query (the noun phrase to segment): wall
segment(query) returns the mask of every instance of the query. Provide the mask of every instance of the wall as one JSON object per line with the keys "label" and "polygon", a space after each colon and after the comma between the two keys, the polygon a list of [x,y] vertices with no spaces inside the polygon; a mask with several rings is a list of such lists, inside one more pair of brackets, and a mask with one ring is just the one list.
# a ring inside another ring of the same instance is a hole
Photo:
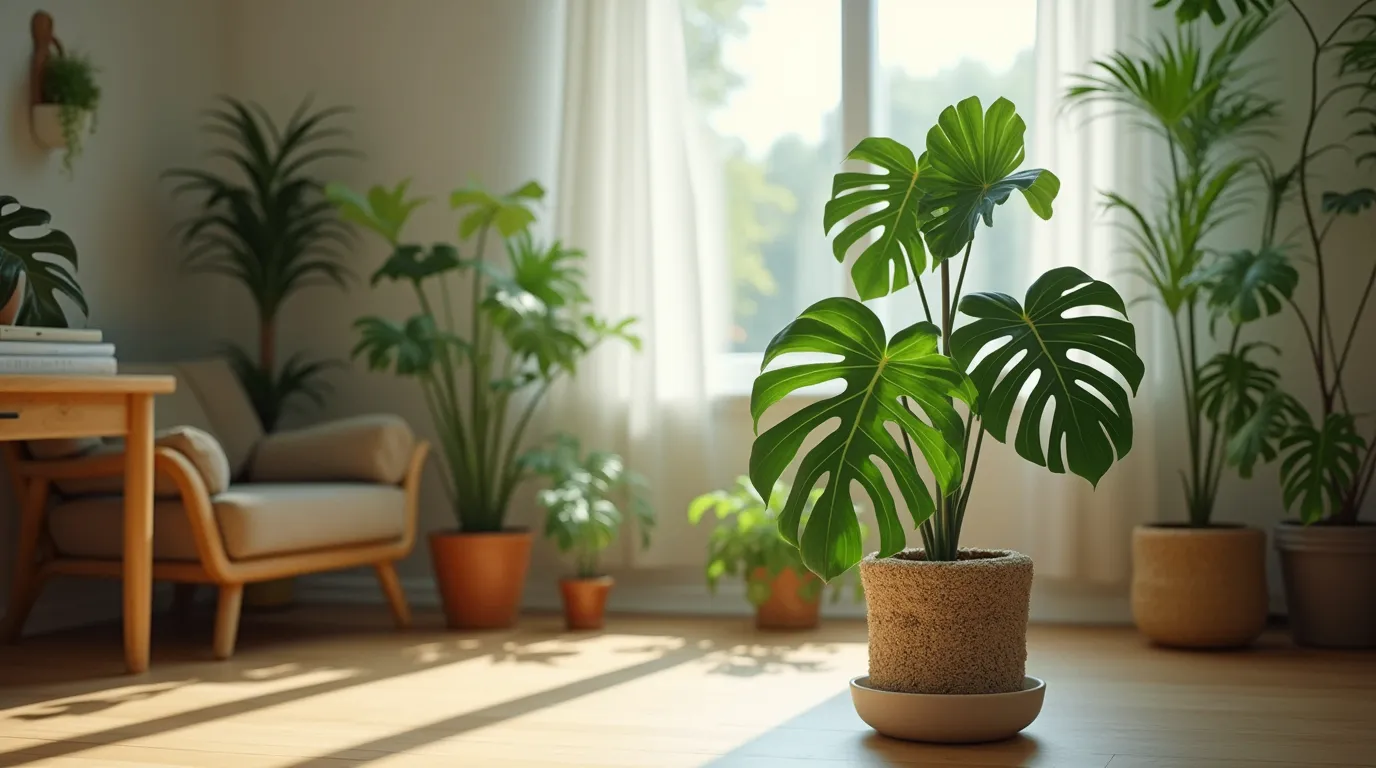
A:
{"label": "wall", "polygon": [[[173,204],[158,177],[167,167],[195,162],[203,149],[196,110],[222,86],[226,52],[220,38],[222,0],[45,0],[7,0],[0,5],[0,108],[0,192],[52,213],[53,224],[74,238],[81,260],[77,276],[91,307],[90,326],[103,328],[123,360],[167,359],[206,353],[220,330],[219,293],[210,285],[178,274],[177,249],[168,231],[186,207]],[[40,7],[54,15],[57,36],[66,46],[89,54],[101,69],[100,81],[104,93],[98,128],[69,179],[62,170],[60,155],[36,147],[28,126],[28,88],[31,14]],[[31,630],[118,615],[113,585],[81,581],[51,586],[36,608]],[[7,486],[0,491],[0,604],[7,600],[15,521],[13,495]]]}

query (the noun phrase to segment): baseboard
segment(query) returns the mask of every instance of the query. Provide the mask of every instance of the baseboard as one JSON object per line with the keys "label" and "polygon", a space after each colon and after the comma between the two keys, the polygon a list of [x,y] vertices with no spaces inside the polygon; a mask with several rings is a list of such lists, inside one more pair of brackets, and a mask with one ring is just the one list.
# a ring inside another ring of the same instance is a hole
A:
{"label": "baseboard", "polygon": [[[743,616],[753,612],[741,583],[722,583],[714,595],[700,582],[693,584],[636,583],[623,578],[619,580],[609,599],[609,612],[669,615]],[[1126,593],[1113,589],[1084,588],[1048,583],[1034,586],[1030,615],[1034,622],[1100,625],[1120,625],[1132,623]],[[371,574],[342,572],[304,577],[297,582],[297,597],[303,602],[329,604],[382,604],[384,599],[376,580]],[[522,602],[524,609],[539,611],[558,611],[561,606],[556,580],[551,577],[535,577],[528,580]],[[439,606],[439,596],[433,580],[428,577],[402,577],[402,586],[414,607],[433,608]],[[822,607],[823,616],[839,618],[864,618],[865,606],[844,596],[838,601],[824,600]]]}

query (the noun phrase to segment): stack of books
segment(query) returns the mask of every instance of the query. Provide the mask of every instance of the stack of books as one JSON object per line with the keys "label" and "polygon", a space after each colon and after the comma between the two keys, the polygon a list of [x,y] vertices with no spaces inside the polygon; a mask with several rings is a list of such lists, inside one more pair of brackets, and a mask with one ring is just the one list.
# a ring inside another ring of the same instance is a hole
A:
{"label": "stack of books", "polygon": [[117,372],[114,344],[102,343],[101,330],[92,329],[44,328],[16,326],[0,326],[0,375],[22,374],[71,375],[111,375]]}

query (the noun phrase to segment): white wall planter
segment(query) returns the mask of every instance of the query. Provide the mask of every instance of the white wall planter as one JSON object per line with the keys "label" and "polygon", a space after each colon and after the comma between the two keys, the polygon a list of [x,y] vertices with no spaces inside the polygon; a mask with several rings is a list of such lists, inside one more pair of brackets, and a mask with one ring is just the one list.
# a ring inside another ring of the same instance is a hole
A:
{"label": "white wall planter", "polygon": [[[62,149],[67,147],[67,141],[62,129],[61,112],[61,104],[37,104],[32,106],[32,128],[35,139],[44,149]],[[82,111],[78,120],[78,134],[89,134],[91,123],[91,112]]]}

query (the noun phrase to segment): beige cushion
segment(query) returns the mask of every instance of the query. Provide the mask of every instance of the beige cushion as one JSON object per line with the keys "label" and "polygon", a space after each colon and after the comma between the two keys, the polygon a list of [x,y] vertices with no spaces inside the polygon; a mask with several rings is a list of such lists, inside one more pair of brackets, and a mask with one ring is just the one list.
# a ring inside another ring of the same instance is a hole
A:
{"label": "beige cushion", "polygon": [[[213,498],[214,512],[230,559],[240,560],[375,542],[395,541],[403,535],[406,497],[401,488],[371,484],[334,483],[330,484],[238,484]],[[59,552],[68,556],[118,560],[122,552],[122,498],[110,496],[80,498],[57,505],[48,514],[49,532]],[[198,560],[189,520],[178,500],[160,500],[154,504],[154,557],[163,560]]]}
{"label": "beige cushion", "polygon": [[393,415],[366,415],[342,419],[303,429],[271,434],[260,440],[247,476],[254,482],[357,481],[394,485],[402,483],[414,445],[414,437],[405,420]]}
{"label": "beige cushion", "polygon": [[[212,495],[223,492],[229,487],[230,473],[228,461],[218,442],[208,433],[197,428],[184,426],[161,431],[156,435],[156,445],[170,448],[189,459],[206,485],[207,492]],[[121,476],[104,477],[63,480],[55,483],[57,490],[67,496],[121,493],[125,479]],[[158,472],[155,476],[155,495],[162,497],[176,497],[180,493],[170,476]],[[122,439],[100,445],[92,454],[116,454],[125,451]]]}
{"label": "beige cushion", "polygon": [[[263,437],[263,430],[251,403],[228,362],[218,359],[178,364],[179,389],[184,388],[195,395],[209,420],[211,428],[207,430],[218,439],[229,461],[232,477],[240,478],[246,468],[256,444]],[[163,404],[159,400],[155,407],[160,409]]]}

